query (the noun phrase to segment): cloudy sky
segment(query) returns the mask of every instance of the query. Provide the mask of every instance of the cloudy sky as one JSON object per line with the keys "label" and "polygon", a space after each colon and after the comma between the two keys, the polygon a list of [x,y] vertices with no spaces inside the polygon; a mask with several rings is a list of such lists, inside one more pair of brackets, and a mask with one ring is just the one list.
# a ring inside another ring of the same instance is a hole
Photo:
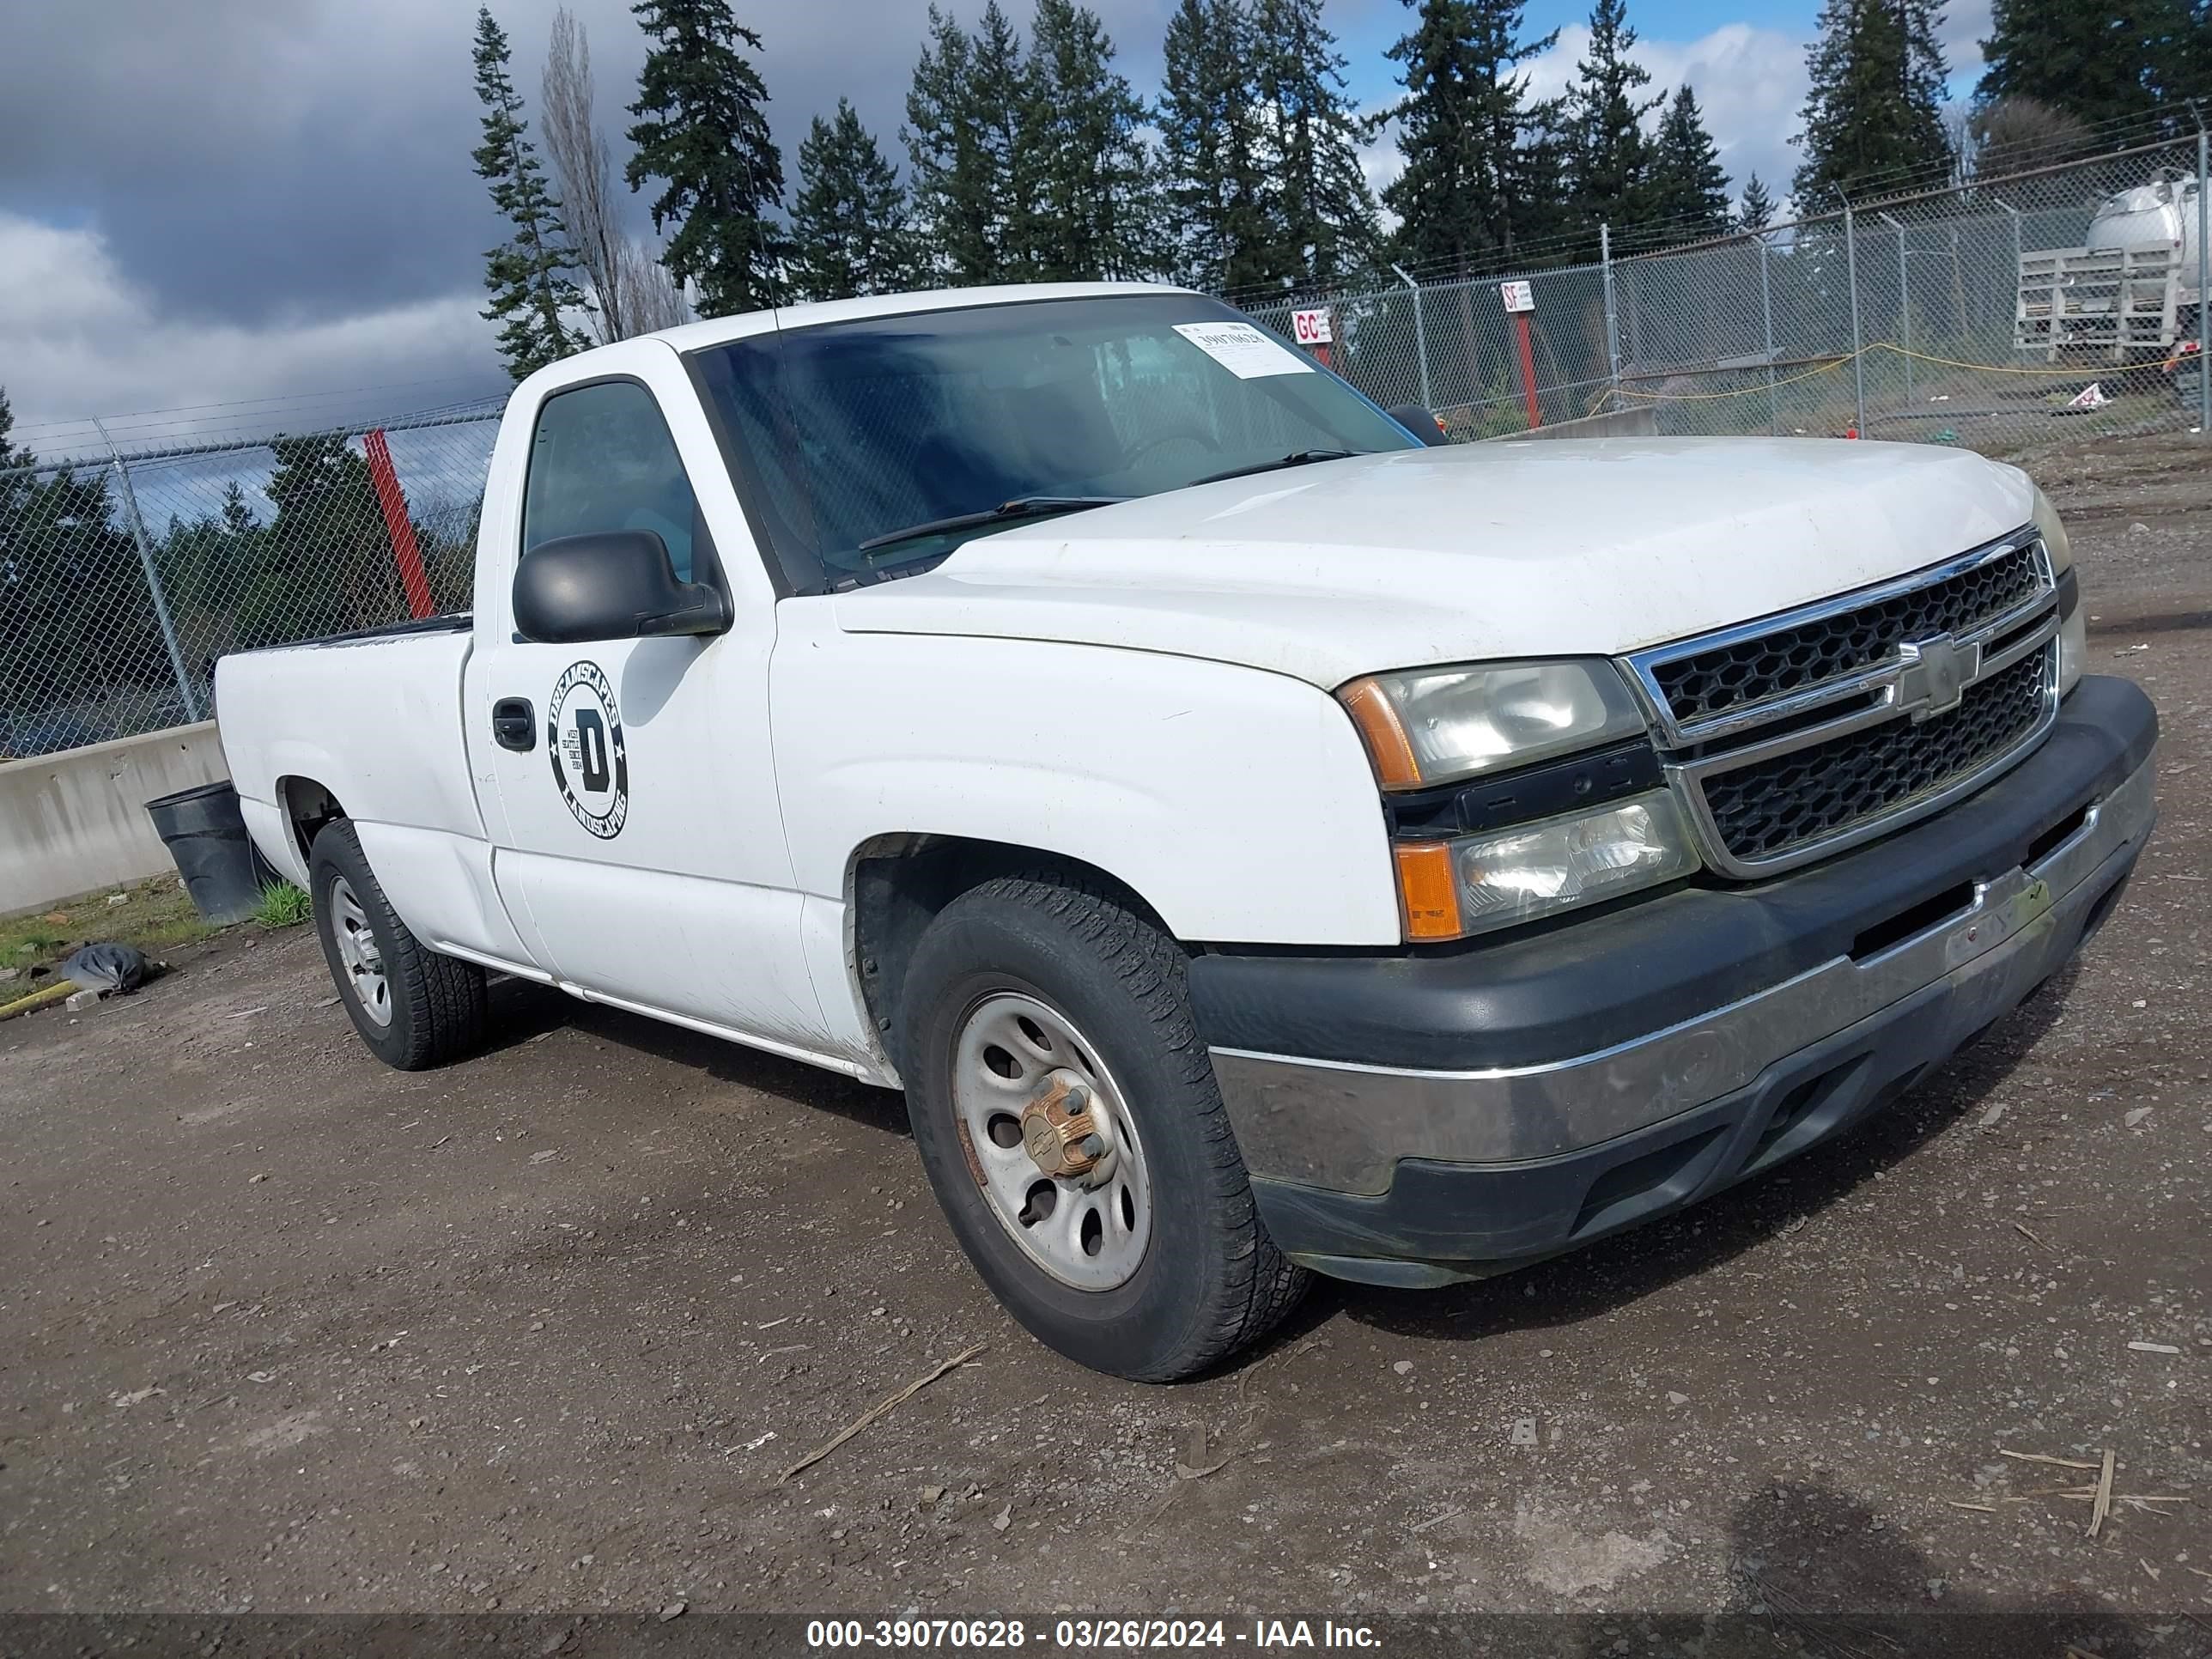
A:
{"label": "cloudy sky", "polygon": [[[16,408],[19,436],[52,453],[84,442],[91,414],[137,439],[276,428],[434,405],[499,392],[505,383],[480,311],[482,252],[502,234],[467,160],[478,119],[469,59],[474,5],[459,0],[91,0],[18,9],[0,62],[0,380]],[[1731,174],[1786,180],[1817,0],[1629,0],[1644,60],[1659,85],[1694,84]],[[890,148],[922,28],[925,0],[737,0],[738,15],[761,34],[772,118],[789,162],[809,117],[848,95]],[[1382,55],[1411,16],[1402,0],[1328,0],[1356,99],[1370,108],[1393,97],[1392,65]],[[618,133],[644,49],[625,0],[570,0],[592,44],[602,124]],[[1123,69],[1144,94],[1158,85],[1160,40],[1174,0],[1091,0],[1120,46]],[[1529,33],[1561,29],[1559,45],[1530,68],[1540,92],[1564,86],[1586,37],[1587,0],[1528,0]],[[517,82],[533,104],[554,0],[494,0],[515,46]],[[1957,85],[1971,82],[1989,0],[1954,0],[1944,33]],[[953,0],[956,15],[971,17],[982,0]]]}

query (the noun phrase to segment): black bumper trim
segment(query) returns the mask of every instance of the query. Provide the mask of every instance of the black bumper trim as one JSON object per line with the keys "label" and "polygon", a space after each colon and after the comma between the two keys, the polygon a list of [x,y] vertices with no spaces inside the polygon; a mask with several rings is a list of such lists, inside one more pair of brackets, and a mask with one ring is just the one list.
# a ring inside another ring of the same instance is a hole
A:
{"label": "black bumper trim", "polygon": [[1747,1087],[1644,1128],[1560,1157],[1502,1165],[1458,1164],[1417,1158],[1398,1162],[1389,1190],[1370,1197],[1255,1177],[1255,1197],[1274,1241],[1295,1259],[1336,1277],[1408,1285],[1483,1276],[1555,1255],[1678,1209],[1766,1170],[1870,1117],[2013,1010],[2063,967],[2109,915],[2142,849],[2139,840],[2124,848],[2078,890],[2063,921],[2035,948],[2017,952],[1997,971],[1963,980],[1942,980],[1840,1032],[1778,1060]]}

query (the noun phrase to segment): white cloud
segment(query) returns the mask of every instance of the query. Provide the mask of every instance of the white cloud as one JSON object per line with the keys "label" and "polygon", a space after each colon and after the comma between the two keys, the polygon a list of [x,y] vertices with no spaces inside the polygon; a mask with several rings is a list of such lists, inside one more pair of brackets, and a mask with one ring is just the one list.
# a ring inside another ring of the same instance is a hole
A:
{"label": "white cloud", "polygon": [[1991,32],[1991,0],[1952,0],[1938,27],[1939,42],[1951,73],[1954,96],[1971,93],[1973,82],[1978,79],[1984,61],[1980,41]]}
{"label": "white cloud", "polygon": [[[1692,87],[1735,191],[1754,172],[1778,197],[1784,192],[1798,159],[1790,140],[1797,130],[1807,88],[1804,40],[1777,30],[1731,22],[1692,41],[1640,39],[1632,55],[1653,77],[1649,92],[1668,94],[1684,83]],[[1589,44],[1588,27],[1575,26],[1563,29],[1553,49],[1527,66],[1533,90],[1548,97],[1565,90]]]}
{"label": "white cloud", "polygon": [[[310,426],[351,414],[314,398],[333,388],[389,388],[377,398],[387,411],[495,393],[505,385],[478,297],[456,295],[341,317],[239,324],[167,315],[146,289],[125,277],[96,230],[58,228],[0,210],[0,282],[10,296],[0,313],[0,370],[16,417],[18,435],[43,453],[77,447],[89,428],[53,425],[125,410],[188,410],[158,422],[130,416],[110,422],[119,438],[180,440],[234,430],[240,420],[266,428]],[[236,406],[245,400],[300,399],[285,410]]]}

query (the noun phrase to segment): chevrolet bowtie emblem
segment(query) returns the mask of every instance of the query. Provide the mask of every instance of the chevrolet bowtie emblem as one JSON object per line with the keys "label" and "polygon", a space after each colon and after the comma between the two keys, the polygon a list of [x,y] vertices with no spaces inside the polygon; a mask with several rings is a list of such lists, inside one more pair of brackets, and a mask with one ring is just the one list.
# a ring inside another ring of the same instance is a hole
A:
{"label": "chevrolet bowtie emblem", "polygon": [[1898,702],[1917,722],[1959,707],[1965,686],[1979,671],[1980,645],[1961,646],[1947,633],[1925,641],[1905,643],[1901,648],[1903,664],[1898,681]]}

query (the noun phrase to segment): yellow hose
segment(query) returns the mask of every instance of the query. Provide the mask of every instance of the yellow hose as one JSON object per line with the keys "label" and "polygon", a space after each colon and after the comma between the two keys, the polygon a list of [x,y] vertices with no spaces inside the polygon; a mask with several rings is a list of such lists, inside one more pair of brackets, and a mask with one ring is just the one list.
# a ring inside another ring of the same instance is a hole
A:
{"label": "yellow hose", "polygon": [[0,1020],[6,1020],[64,1000],[80,988],[69,980],[62,980],[54,984],[10,1002],[0,1006]]}

